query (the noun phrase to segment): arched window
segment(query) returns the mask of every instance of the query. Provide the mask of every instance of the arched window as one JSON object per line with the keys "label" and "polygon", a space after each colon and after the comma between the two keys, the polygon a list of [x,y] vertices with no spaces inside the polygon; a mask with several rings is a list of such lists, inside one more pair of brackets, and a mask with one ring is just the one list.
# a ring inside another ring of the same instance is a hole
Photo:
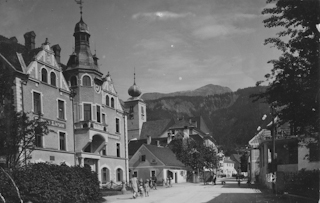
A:
{"label": "arched window", "polygon": [[47,76],[48,78],[47,71],[44,67],[41,71],[41,81],[47,83],[48,81]]}
{"label": "arched window", "polygon": [[76,76],[72,76],[70,80],[71,84],[71,86],[77,86],[77,80]]}
{"label": "arched window", "polygon": [[110,105],[109,102],[109,97],[110,96],[106,95],[106,105],[109,106]]}
{"label": "arched window", "polygon": [[110,181],[109,173],[109,169],[105,167],[103,169],[102,167],[101,174],[102,178],[101,176],[102,184],[105,184]]}
{"label": "arched window", "polygon": [[122,174],[122,169],[118,168],[117,171],[117,180],[118,182],[122,181],[122,177],[123,173]]}
{"label": "arched window", "polygon": [[114,108],[114,98],[111,98],[111,107]]}
{"label": "arched window", "polygon": [[51,85],[56,86],[56,75],[53,71],[52,73],[51,71],[50,78]]}
{"label": "arched window", "polygon": [[87,76],[83,76],[83,78],[82,81],[83,79],[82,84],[84,86],[91,86],[91,81],[90,77],[86,75]]}

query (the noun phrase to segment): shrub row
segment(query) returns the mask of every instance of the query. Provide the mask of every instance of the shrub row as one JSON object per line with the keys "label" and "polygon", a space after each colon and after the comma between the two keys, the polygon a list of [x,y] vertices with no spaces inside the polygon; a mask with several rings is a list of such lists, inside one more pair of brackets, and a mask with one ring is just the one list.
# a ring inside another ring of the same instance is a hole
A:
{"label": "shrub row", "polygon": [[[98,202],[101,197],[98,178],[96,173],[92,172],[90,168],[75,166],[70,167],[64,164],[58,165],[43,163],[38,163],[36,164],[32,164],[8,171],[15,182],[20,191],[21,197],[25,202],[30,201],[34,203],[71,203]],[[9,178],[2,172],[0,172],[0,192],[5,198],[8,203],[17,202],[17,193]]]}
{"label": "shrub row", "polygon": [[291,194],[294,194],[303,196],[311,198],[318,199],[319,197],[319,170],[310,171],[302,170],[297,173],[286,173],[285,176],[285,191]]}

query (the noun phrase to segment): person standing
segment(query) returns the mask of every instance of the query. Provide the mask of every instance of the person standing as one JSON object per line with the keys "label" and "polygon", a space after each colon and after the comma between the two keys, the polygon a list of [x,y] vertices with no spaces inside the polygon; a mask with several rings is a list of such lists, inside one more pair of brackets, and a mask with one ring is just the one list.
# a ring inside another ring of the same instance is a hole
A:
{"label": "person standing", "polygon": [[153,185],[154,190],[157,190],[157,178],[154,174],[152,177]]}
{"label": "person standing", "polygon": [[138,195],[138,180],[135,174],[134,174],[132,178],[131,179],[131,185],[133,193],[133,198],[135,199]]}
{"label": "person standing", "polygon": [[149,196],[150,187],[149,186],[149,180],[147,179],[144,184],[145,196],[145,197]]}

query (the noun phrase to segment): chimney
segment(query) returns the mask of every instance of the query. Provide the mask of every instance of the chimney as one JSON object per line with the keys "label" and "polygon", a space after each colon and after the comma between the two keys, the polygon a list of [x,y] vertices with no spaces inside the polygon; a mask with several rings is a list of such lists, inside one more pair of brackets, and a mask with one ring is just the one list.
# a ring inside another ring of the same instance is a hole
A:
{"label": "chimney", "polygon": [[32,50],[35,49],[35,41],[36,33],[35,35],[34,31],[31,31],[24,34],[25,41],[25,45],[28,50]]}
{"label": "chimney", "polygon": [[167,144],[169,144],[172,140],[171,133],[169,131],[167,139]]}
{"label": "chimney", "polygon": [[151,143],[151,136],[149,135],[147,135],[147,144],[150,145]]}
{"label": "chimney", "polygon": [[54,45],[51,47],[55,55],[55,58],[58,64],[60,64],[60,58],[61,46],[60,48],[59,44],[55,44],[57,45]]}

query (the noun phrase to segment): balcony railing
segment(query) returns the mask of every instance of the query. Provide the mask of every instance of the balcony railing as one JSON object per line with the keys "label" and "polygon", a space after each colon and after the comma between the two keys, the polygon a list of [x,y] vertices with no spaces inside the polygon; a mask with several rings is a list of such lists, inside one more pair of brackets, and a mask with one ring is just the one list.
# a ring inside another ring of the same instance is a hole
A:
{"label": "balcony railing", "polygon": [[92,121],[81,121],[76,123],[75,124],[75,129],[92,129],[108,132],[108,129],[106,124],[103,124]]}

